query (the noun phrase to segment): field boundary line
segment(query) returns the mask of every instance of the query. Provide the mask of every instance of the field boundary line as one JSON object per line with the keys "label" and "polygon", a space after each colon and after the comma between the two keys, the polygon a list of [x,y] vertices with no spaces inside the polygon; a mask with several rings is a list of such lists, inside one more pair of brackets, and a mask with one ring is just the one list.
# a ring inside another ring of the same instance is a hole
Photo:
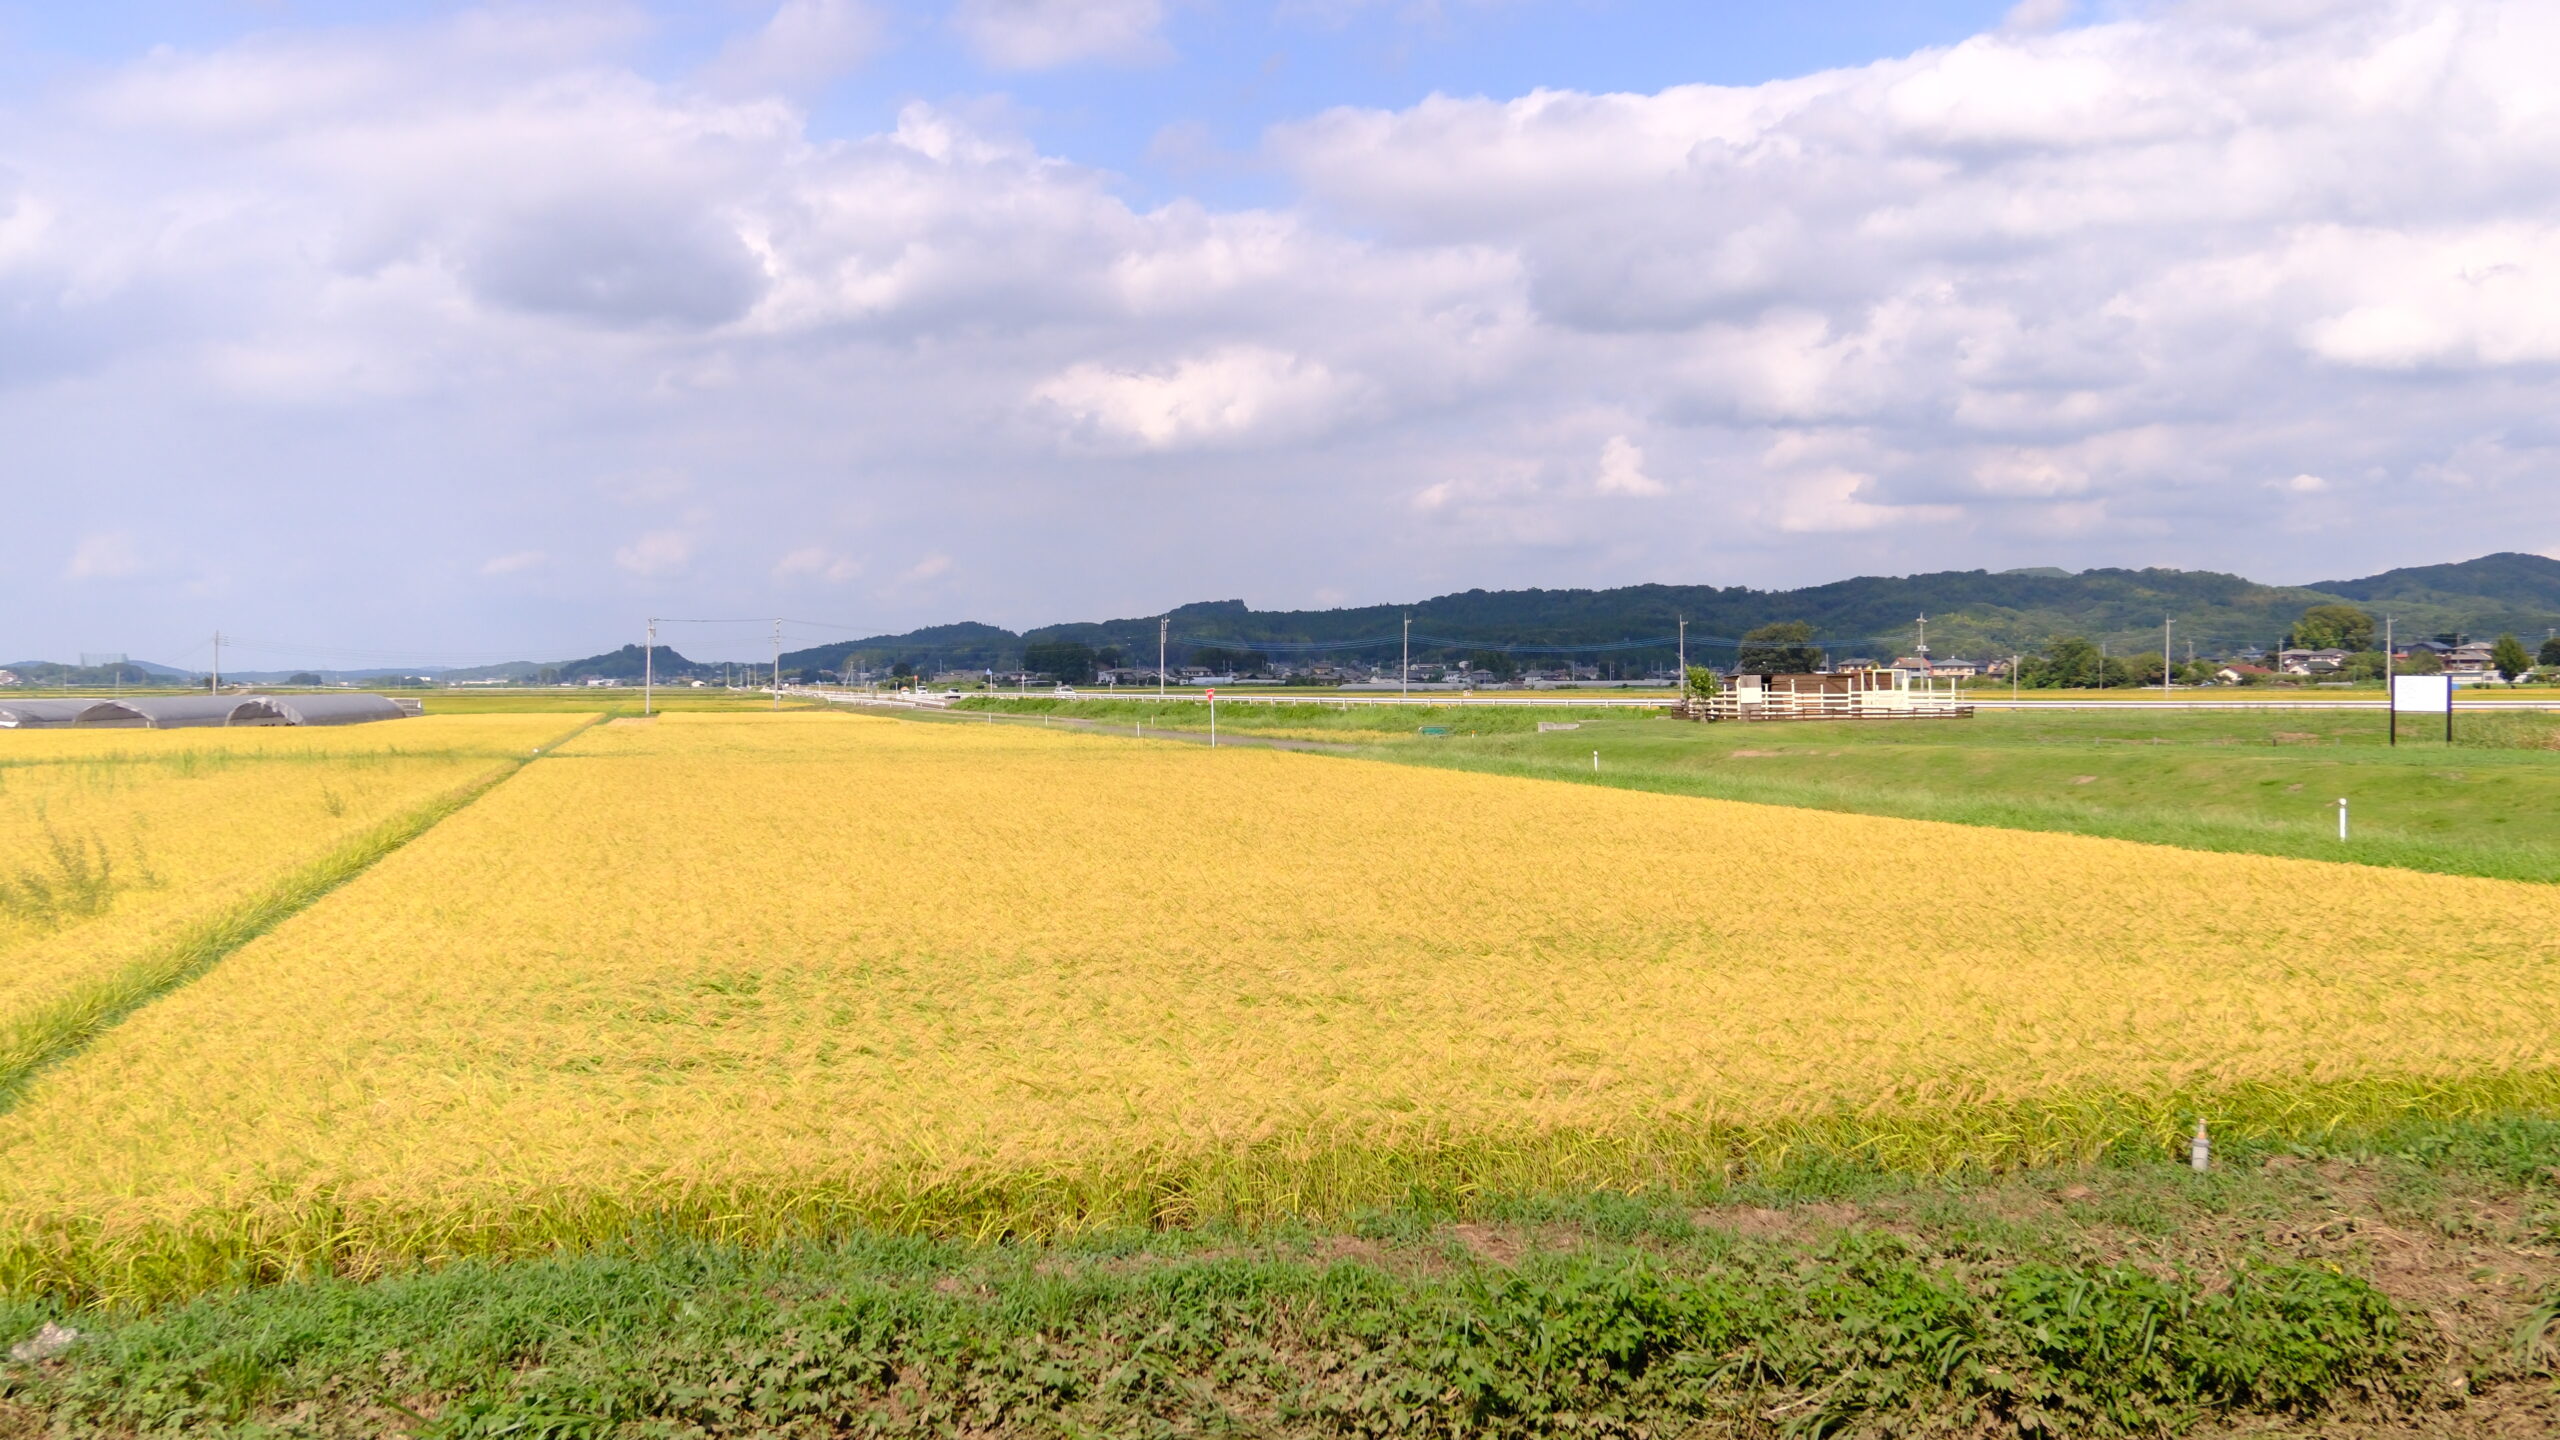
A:
{"label": "field boundary line", "polygon": [[299,867],[273,886],[191,925],[108,976],[69,992],[0,1032],[0,1115],[12,1110],[40,1073],[79,1054],[128,1016],[204,974],[239,949],[326,896],[540,758],[601,722],[598,714],[544,742],[529,755],[500,762],[482,774],[408,812],[375,825],[339,848]]}

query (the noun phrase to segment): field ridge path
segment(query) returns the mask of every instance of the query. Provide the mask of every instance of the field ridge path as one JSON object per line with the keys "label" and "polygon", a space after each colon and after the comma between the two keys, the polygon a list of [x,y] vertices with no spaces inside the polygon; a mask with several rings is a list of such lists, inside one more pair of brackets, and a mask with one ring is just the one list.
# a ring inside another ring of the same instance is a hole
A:
{"label": "field ridge path", "polygon": [[131,1014],[205,974],[231,954],[296,915],[534,762],[606,719],[600,712],[544,742],[529,755],[500,762],[483,774],[410,811],[381,822],[335,850],[300,867],[273,885],[190,927],[113,974],[65,995],[0,1032],[0,1115],[12,1110],[41,1072],[75,1056]]}

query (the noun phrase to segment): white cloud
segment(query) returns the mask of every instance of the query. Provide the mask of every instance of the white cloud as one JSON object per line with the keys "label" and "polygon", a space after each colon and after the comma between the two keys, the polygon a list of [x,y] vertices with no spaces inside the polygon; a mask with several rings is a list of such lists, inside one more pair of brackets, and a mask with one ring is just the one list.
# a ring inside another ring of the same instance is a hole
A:
{"label": "white cloud", "polygon": [[492,577],[520,573],[542,567],[549,560],[545,552],[538,550],[521,550],[491,557],[483,562],[479,568],[481,575]]}
{"label": "white cloud", "polygon": [[1606,495],[1645,497],[1663,495],[1667,490],[1666,486],[1646,473],[1644,451],[1623,436],[1612,436],[1602,447],[1596,483],[1597,492]]}
{"label": "white cloud", "polygon": [[983,63],[1008,70],[1039,70],[1090,60],[1140,64],[1169,58],[1170,51],[1158,32],[1164,17],[1163,0],[959,0],[952,22]]}
{"label": "white cloud", "polygon": [[762,27],[732,40],[706,70],[705,79],[715,87],[732,92],[793,91],[824,83],[857,68],[877,54],[883,39],[883,17],[863,0],[785,0]]}
{"label": "white cloud", "polygon": [[77,580],[126,578],[142,572],[143,563],[133,536],[128,531],[110,531],[85,536],[75,547],[64,569],[65,577]]}
{"label": "white cloud", "polygon": [[[83,540],[65,575],[141,564],[99,538],[145,512],[249,574],[347,567],[346,637],[451,608],[431,582],[492,564],[489,536],[556,558],[617,545],[617,565],[751,615],[817,583],[877,585],[884,623],[1128,613],[1207,594],[1394,596],[1433,586],[1778,581],[1947,565],[2182,563],[2297,579],[2490,548],[2480,536],[2545,532],[2560,455],[2560,86],[2560,9],[2487,0],[2136,8],[2069,29],[2047,5],[1962,44],[1763,85],[1453,98],[1313,114],[1264,138],[1268,204],[1134,203],[1114,176],[1031,144],[1000,104],[911,105],[874,133],[817,133],[793,100],[880,43],[852,0],[765,0],[760,27],[691,81],[656,81],[635,66],[645,16],[608,7],[470,12],[402,27],[295,30],[45,78],[0,114],[0,418],[13,472],[63,477],[28,527]],[[1162,57],[1166,5],[970,2],[951,21],[995,65]],[[2358,496],[2360,523],[2296,557],[2265,548],[2306,506],[2300,475]],[[40,616],[51,573],[0,570],[0,611]],[[623,623],[606,588],[557,603],[597,628]],[[367,561],[387,533],[426,563],[387,576]],[[860,535],[864,571],[814,537]],[[226,598],[244,631],[274,595]]]}
{"label": "white cloud", "polygon": [[1123,371],[1089,363],[1075,365],[1035,386],[1032,397],[1059,414],[1079,441],[1103,447],[1163,451],[1299,438],[1322,430],[1359,403],[1364,386],[1316,361],[1255,346],[1230,346],[1149,371]]}
{"label": "white cloud", "polygon": [[776,564],[775,574],[782,579],[804,578],[821,580],[831,584],[840,584],[858,577],[863,568],[859,563],[824,547],[812,545],[798,548],[788,553]]}
{"label": "white cloud", "polygon": [[659,530],[643,534],[631,544],[616,550],[615,560],[619,567],[635,575],[654,578],[680,573],[690,565],[696,550],[695,538],[684,532],[675,530]]}

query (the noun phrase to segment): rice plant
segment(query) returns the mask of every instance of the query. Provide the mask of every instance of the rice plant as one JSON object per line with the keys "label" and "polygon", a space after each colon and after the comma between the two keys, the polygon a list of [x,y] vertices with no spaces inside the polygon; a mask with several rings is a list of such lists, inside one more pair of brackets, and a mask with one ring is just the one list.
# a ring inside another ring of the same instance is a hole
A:
{"label": "rice plant", "polygon": [[2169,1151],[2203,1118],[2225,1140],[2560,1107],[2560,946],[2542,928],[2481,923],[2543,906],[2541,886],[1706,800],[1269,751],[1160,746],[1044,731],[788,714],[687,715],[587,732],[42,1076],[0,1128],[0,1287],[129,1300],[317,1271],[368,1274],[455,1256],[569,1250],[648,1233],[759,1241],[863,1227],[966,1237],[1335,1215],[1418,1196],[1455,1207],[1537,1189],[1642,1188],[1818,1155],[1925,1172]]}
{"label": "rice plant", "polygon": [[0,915],[48,931],[69,921],[101,915],[111,904],[119,887],[113,858],[102,838],[92,833],[66,834],[47,818],[38,817],[42,840],[35,854],[0,871]]}

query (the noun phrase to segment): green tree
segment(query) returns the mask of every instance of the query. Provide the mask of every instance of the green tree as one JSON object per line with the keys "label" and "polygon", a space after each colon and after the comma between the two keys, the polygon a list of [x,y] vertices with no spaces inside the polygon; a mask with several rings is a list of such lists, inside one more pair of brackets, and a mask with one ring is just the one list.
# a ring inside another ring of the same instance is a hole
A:
{"label": "green tree", "polygon": [[2338,673],[2340,677],[2352,681],[2378,680],[2383,674],[2385,656],[2377,649],[2357,652],[2349,656]]}
{"label": "green tree", "polygon": [[2502,678],[2510,682],[2533,667],[2532,660],[2521,641],[2514,635],[2510,633],[2498,636],[2491,649],[2491,663],[2499,672]]}
{"label": "green tree", "polygon": [[1814,673],[1820,668],[1821,652],[1813,642],[1813,628],[1808,622],[1772,622],[1744,633],[1737,660],[1737,669],[1744,672],[1770,674],[1797,674]]}
{"label": "green tree", "polygon": [[2546,639],[2540,648],[2537,657],[2537,663],[2542,666],[2560,666],[2560,635]]}
{"label": "green tree", "polygon": [[1025,646],[1023,667],[1032,673],[1049,676],[1061,683],[1072,685],[1090,683],[1096,672],[1096,655],[1091,647],[1079,641],[1034,641]]}
{"label": "green tree", "polygon": [[2021,684],[2029,688],[2084,688],[2097,686],[2101,675],[2100,650],[2094,642],[2077,635],[2053,637],[2042,655],[2029,657],[2021,665]]}
{"label": "green tree", "polygon": [[2336,649],[2359,651],[2373,648],[2377,627],[2373,616],[2352,605],[2331,603],[2311,607],[2296,621],[2292,633],[2293,645],[2307,649]]}
{"label": "green tree", "polygon": [[2430,675],[2442,673],[2441,659],[2435,652],[2424,649],[2413,648],[2405,658],[2394,662],[2394,669],[2398,674],[2417,675]]}
{"label": "green tree", "polygon": [[1720,692],[1720,681],[1715,671],[1709,667],[1691,666],[1686,670],[1685,687],[1688,697],[1694,700],[1701,700],[1714,696]]}

